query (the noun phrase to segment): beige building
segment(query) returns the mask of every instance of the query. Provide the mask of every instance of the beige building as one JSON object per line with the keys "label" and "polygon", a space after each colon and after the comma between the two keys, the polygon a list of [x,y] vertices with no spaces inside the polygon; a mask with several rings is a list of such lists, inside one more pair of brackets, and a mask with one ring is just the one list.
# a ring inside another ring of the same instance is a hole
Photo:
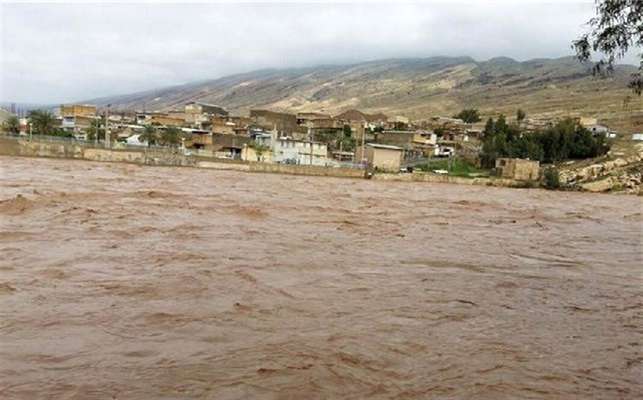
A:
{"label": "beige building", "polygon": [[539,162],[530,160],[513,158],[498,158],[496,161],[496,169],[498,177],[527,181],[539,180],[540,168]]}
{"label": "beige building", "polygon": [[[399,172],[404,154],[404,149],[396,146],[371,143],[365,145],[364,156],[369,167],[379,170],[391,172]],[[356,153],[356,157],[362,155]],[[359,161],[360,157],[355,159]]]}
{"label": "beige building", "polygon": [[187,115],[184,111],[176,110],[171,110],[166,113],[168,117],[180,119],[184,121],[186,121],[188,117],[188,113]]}
{"label": "beige building", "polygon": [[274,130],[285,133],[291,134],[299,129],[299,125],[297,123],[297,115],[266,110],[252,109],[254,110],[250,110],[250,117],[253,123],[254,124],[262,128],[269,130]]}
{"label": "beige building", "polygon": [[96,116],[97,111],[97,107],[95,105],[73,104],[66,105],[60,105],[60,113],[62,117],[92,117]]}
{"label": "beige building", "polygon": [[211,118],[210,122],[211,124],[211,130],[213,133],[228,134],[232,135],[235,134],[235,130],[236,126],[234,122],[231,122],[225,117],[216,116]]}
{"label": "beige building", "polygon": [[171,116],[167,114],[152,114],[150,121],[151,124],[157,124],[165,126],[169,126],[180,127],[185,125],[185,119],[178,117]]}
{"label": "beige building", "polygon": [[230,113],[222,107],[216,105],[198,102],[190,102],[185,105],[184,110],[186,123],[194,127],[205,128],[205,125],[209,124],[211,119],[214,117],[221,117],[226,118]]}
{"label": "beige building", "polygon": [[186,114],[199,114],[211,116],[228,116],[229,112],[222,107],[217,105],[216,105],[199,102],[190,102],[185,105],[184,110]]}
{"label": "beige building", "polygon": [[76,137],[82,139],[87,139],[84,133],[91,125],[92,121],[98,118],[96,114],[97,112],[97,107],[93,105],[74,104],[60,105],[61,123],[61,128],[69,132],[73,132]]}

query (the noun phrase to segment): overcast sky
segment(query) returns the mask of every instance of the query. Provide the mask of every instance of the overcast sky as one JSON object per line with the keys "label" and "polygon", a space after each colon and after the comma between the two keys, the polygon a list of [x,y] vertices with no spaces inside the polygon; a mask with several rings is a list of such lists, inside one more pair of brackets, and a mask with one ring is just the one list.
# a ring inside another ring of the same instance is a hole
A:
{"label": "overcast sky", "polygon": [[[291,67],[333,63],[346,63],[393,57],[425,57],[437,55],[469,55],[480,60],[498,56],[509,56],[520,60],[571,55],[570,43],[585,29],[583,25],[593,14],[593,0],[511,1],[470,0],[466,1],[428,1],[421,3],[313,3],[175,4],[167,3],[109,4],[55,3],[51,4],[4,3],[0,6],[1,28],[0,61],[0,101],[57,103],[132,92],[212,78],[268,67]],[[634,64],[635,58],[632,54],[627,61]]]}

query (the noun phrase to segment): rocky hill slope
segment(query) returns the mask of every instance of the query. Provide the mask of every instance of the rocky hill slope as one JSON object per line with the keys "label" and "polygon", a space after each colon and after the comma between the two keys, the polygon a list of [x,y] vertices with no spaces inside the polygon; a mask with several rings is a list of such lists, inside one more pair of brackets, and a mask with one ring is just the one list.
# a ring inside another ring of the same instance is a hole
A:
{"label": "rocky hill slope", "polygon": [[113,104],[116,108],[159,110],[179,108],[187,101],[200,101],[218,104],[240,114],[257,107],[285,111],[321,111],[334,114],[354,108],[369,112],[382,112],[389,115],[403,115],[416,119],[437,115],[449,115],[465,107],[475,107],[489,115],[502,112],[513,116],[517,108],[523,108],[530,115],[581,115],[598,117],[618,129],[633,130],[637,126],[643,126],[643,100],[631,94],[626,87],[629,76],[635,69],[630,66],[618,66],[614,75],[604,80],[592,75],[590,65],[580,63],[572,57],[553,59],[538,59],[520,62],[507,58],[495,58],[481,63],[469,57],[433,57],[420,59],[391,59],[348,65],[257,71],[222,78],[127,95],[89,100],[98,104]]}
{"label": "rocky hill slope", "polygon": [[641,190],[643,182],[643,143],[620,141],[615,143],[610,152],[602,157],[575,162],[569,162],[562,166],[560,173],[560,181],[564,187],[596,192],[608,192],[627,193],[643,195]]}

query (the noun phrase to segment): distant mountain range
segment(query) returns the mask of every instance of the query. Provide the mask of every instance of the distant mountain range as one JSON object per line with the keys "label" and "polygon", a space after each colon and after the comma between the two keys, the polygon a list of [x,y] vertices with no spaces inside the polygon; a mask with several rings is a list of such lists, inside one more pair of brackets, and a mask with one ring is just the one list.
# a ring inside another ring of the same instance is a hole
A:
{"label": "distant mountain range", "polygon": [[131,94],[87,100],[86,102],[102,105],[111,104],[113,108],[145,110],[181,109],[186,102],[197,101],[221,105],[235,113],[245,113],[252,108],[265,108],[280,111],[317,111],[336,114],[349,109],[358,109],[369,113],[382,112],[388,115],[402,115],[416,119],[437,115],[450,115],[466,107],[479,108],[484,116],[502,113],[513,115],[519,107],[531,115],[580,115],[597,117],[615,128],[629,130],[643,126],[643,99],[633,95],[626,87],[630,74],[637,70],[632,66],[617,66],[613,75],[608,78],[593,77],[590,64],[582,64],[572,57],[553,59],[537,59],[521,62],[502,57],[481,62],[468,57],[432,57],[417,59],[390,59],[347,65],[330,65],[292,69],[270,69],[228,76],[222,78]]}
{"label": "distant mountain range", "polygon": [[57,107],[59,107],[59,104],[54,105],[54,104],[27,103],[5,102],[0,102],[0,108],[8,112],[21,116],[26,116],[29,111],[39,109],[51,110],[52,111]]}

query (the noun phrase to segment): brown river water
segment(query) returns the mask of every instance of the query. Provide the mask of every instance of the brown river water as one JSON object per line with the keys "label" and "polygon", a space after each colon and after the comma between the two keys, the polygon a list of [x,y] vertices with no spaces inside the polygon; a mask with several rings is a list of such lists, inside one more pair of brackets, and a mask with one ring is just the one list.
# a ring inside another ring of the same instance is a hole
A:
{"label": "brown river water", "polygon": [[0,157],[0,399],[643,399],[643,197],[447,185],[340,179],[43,159]]}

